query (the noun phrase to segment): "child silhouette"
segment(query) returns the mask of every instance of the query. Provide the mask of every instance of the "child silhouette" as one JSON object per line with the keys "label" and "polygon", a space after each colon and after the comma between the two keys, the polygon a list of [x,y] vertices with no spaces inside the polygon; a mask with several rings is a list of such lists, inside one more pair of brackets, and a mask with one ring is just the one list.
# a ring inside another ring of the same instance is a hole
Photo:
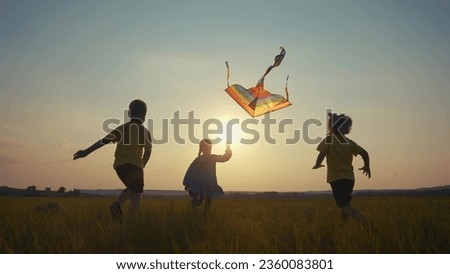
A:
{"label": "child silhouette", "polygon": [[195,208],[201,204],[204,198],[206,198],[205,205],[205,215],[207,215],[211,205],[213,196],[223,195],[223,189],[217,184],[216,169],[216,162],[226,162],[231,158],[232,153],[228,144],[224,155],[211,154],[212,146],[212,142],[208,139],[202,139],[199,144],[199,148],[198,157],[192,162],[187,171],[184,178],[183,183],[185,190],[187,190],[192,198],[191,203],[193,208]]}
{"label": "child silhouette", "polygon": [[80,150],[74,154],[73,159],[84,158],[94,151],[110,143],[117,143],[115,154],[115,160],[113,166],[118,176],[126,187],[121,193],[116,202],[110,204],[110,211],[114,219],[122,221],[123,217],[121,206],[128,200],[130,200],[129,212],[131,217],[135,214],[140,205],[144,184],[144,179],[143,170],[150,158],[152,149],[151,133],[142,125],[145,119],[147,108],[146,103],[140,100],[135,100],[130,103],[128,114],[130,118],[129,122],[119,126],[106,136],[85,150]]}
{"label": "child silhouette", "polygon": [[352,163],[353,157],[359,155],[363,158],[364,165],[360,170],[370,178],[371,172],[369,162],[369,156],[367,151],[345,136],[350,132],[352,125],[352,119],[344,114],[339,115],[329,113],[329,119],[328,124],[329,134],[317,147],[319,154],[313,169],[317,169],[325,166],[321,164],[326,156],[327,160],[327,181],[331,186],[333,195],[336,201],[337,206],[341,209],[344,220],[346,220],[350,217],[355,218],[365,223],[367,219],[355,209],[351,207],[350,203],[352,199],[352,194],[355,182],[355,180]]}

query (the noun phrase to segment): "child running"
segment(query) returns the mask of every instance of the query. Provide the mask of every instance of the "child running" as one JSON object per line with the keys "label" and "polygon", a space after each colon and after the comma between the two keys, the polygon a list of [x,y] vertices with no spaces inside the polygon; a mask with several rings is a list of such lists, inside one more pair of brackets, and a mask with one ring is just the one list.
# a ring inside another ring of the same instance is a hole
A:
{"label": "child running", "polygon": [[337,205],[341,209],[344,220],[351,218],[355,218],[363,223],[367,222],[363,215],[359,213],[356,209],[352,208],[350,204],[355,181],[352,163],[353,156],[361,155],[365,165],[359,169],[370,178],[371,174],[368,152],[358,145],[353,141],[345,136],[350,132],[352,125],[352,119],[344,114],[337,115],[329,113],[329,119],[328,124],[329,134],[317,147],[319,154],[313,169],[317,169],[325,166],[321,164],[326,156],[327,160],[327,181],[331,186],[333,195]]}
{"label": "child running", "polygon": [[84,150],[80,150],[74,154],[73,159],[84,158],[94,151],[110,143],[117,143],[115,154],[115,160],[113,166],[118,176],[126,187],[121,193],[116,202],[110,204],[110,211],[114,220],[122,221],[123,215],[121,207],[129,199],[130,203],[129,209],[130,217],[134,216],[140,205],[144,184],[144,175],[143,170],[150,159],[152,148],[151,134],[143,125],[147,110],[145,102],[138,100],[134,100],[130,103],[128,114],[130,121],[118,127],[105,137]]}
{"label": "child running", "polygon": [[198,157],[192,162],[187,171],[184,178],[183,183],[185,190],[187,190],[192,198],[191,202],[193,209],[200,205],[206,197],[205,206],[205,217],[208,213],[214,196],[223,195],[223,189],[217,184],[216,169],[216,162],[226,162],[231,158],[232,153],[228,144],[224,154],[222,155],[211,154],[212,146],[212,142],[208,139],[202,139],[199,144],[199,148]]}

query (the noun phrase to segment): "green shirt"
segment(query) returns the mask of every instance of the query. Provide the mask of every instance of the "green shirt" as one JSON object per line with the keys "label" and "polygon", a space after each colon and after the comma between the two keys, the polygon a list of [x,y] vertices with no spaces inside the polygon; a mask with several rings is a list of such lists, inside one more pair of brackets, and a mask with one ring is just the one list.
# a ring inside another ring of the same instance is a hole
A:
{"label": "green shirt", "polygon": [[358,155],[364,149],[347,137],[341,135],[337,136],[336,135],[332,135],[328,136],[318,145],[317,150],[322,153],[326,154],[327,166],[327,182],[330,183],[340,179],[346,179],[355,180],[352,163],[353,157]]}

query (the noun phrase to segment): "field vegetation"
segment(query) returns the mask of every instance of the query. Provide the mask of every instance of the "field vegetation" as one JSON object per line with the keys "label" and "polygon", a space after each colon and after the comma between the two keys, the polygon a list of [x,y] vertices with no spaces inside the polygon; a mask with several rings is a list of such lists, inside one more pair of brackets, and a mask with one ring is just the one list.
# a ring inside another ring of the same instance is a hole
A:
{"label": "field vegetation", "polygon": [[344,222],[332,198],[272,199],[215,199],[208,218],[204,217],[203,208],[192,211],[187,198],[144,198],[139,215],[131,222],[117,223],[110,218],[108,207],[114,198],[94,197],[59,198],[39,197],[1,197],[0,202],[0,253],[165,253],[363,253],[450,253],[450,197],[439,197],[360,197],[354,199],[353,206],[370,219],[370,225],[366,226],[354,221]]}

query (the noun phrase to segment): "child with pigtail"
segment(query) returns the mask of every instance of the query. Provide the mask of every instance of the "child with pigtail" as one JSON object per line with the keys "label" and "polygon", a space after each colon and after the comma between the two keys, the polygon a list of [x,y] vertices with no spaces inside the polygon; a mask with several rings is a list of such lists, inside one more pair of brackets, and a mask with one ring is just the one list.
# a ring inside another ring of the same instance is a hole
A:
{"label": "child with pigtail", "polygon": [[184,177],[183,184],[186,190],[192,198],[191,202],[193,209],[200,205],[205,198],[205,214],[207,215],[212,203],[212,198],[216,196],[223,195],[223,190],[218,184],[216,174],[216,162],[226,162],[231,158],[232,154],[229,144],[224,154],[222,155],[211,154],[212,146],[212,142],[208,139],[202,139],[199,144],[199,150],[197,158],[191,163]]}

